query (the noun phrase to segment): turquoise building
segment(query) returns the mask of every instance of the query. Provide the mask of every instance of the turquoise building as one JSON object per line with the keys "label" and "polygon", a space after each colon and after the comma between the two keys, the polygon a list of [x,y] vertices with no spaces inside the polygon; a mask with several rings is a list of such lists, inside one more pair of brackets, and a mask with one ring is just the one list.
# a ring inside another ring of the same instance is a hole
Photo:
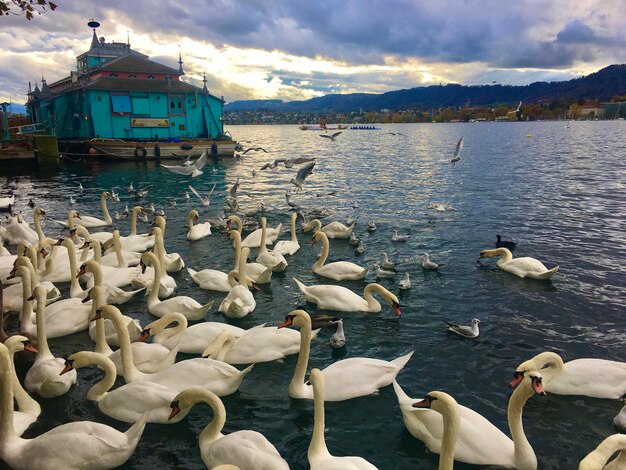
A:
{"label": "turquoise building", "polygon": [[186,141],[196,139],[224,141],[231,139],[223,134],[222,111],[223,99],[212,95],[206,87],[206,75],[203,89],[181,81],[184,72],[182,59],[179,54],[178,70],[150,60],[148,56],[131,49],[130,43],[106,42],[104,37],[98,38],[96,34],[98,23],[92,21],[93,34],[90,49],[77,57],[76,71],[71,71],[69,76],[50,84],[43,79],[41,89],[36,85],[34,89],[29,86],[27,107],[32,120],[39,131],[57,136],[59,140],[122,139],[128,141]]}

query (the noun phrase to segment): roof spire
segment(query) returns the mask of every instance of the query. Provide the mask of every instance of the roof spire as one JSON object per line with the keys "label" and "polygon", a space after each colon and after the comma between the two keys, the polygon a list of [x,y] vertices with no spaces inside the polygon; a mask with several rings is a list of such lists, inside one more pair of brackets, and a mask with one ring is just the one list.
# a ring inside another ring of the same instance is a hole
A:
{"label": "roof spire", "polygon": [[181,50],[179,45],[179,62],[178,60],[179,66],[179,71],[183,76],[185,73],[183,67],[182,55]]}
{"label": "roof spire", "polygon": [[91,49],[92,49],[98,46],[99,42],[96,32],[96,30],[100,25],[100,23],[96,21],[95,20],[94,18],[90,18],[90,19],[87,25],[93,29],[93,34],[91,44]]}
{"label": "roof spire", "polygon": [[206,91],[208,94],[207,81],[206,77],[206,73],[204,70],[203,75],[203,83],[204,83],[203,87],[203,91]]}
{"label": "roof spire", "polygon": [[129,32],[127,29],[127,46],[130,50],[131,44],[130,46]]}

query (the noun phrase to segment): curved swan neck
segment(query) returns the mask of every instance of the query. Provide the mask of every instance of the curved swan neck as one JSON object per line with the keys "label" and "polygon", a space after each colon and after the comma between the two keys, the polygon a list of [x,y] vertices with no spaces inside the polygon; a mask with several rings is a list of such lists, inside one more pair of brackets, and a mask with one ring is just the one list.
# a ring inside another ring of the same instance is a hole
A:
{"label": "curved swan neck", "polygon": [[99,263],[101,262],[101,256],[102,254],[100,241],[93,239],[89,242],[92,248],[94,253],[93,258],[93,260]]}
{"label": "curved swan neck", "polygon": [[[107,357],[113,353],[113,351],[109,346],[106,339],[105,328],[105,321],[102,317],[96,320],[96,325],[95,346],[94,351]],[[100,286],[94,286],[90,292],[90,295],[92,299],[92,304],[91,317],[95,316],[97,310],[102,307],[105,303],[104,288]]]}
{"label": "curved swan neck", "polygon": [[61,244],[66,248],[68,255],[70,271],[70,297],[79,297],[83,292],[78,280],[76,277],[77,271],[76,255],[73,242],[69,238],[65,238]]}
{"label": "curved swan neck", "polygon": [[106,192],[104,192],[101,197],[101,206],[103,214],[103,219],[107,224],[111,224],[112,220],[107,206],[107,197]]}
{"label": "curved swan neck", "polygon": [[[553,370],[555,375],[562,372],[564,368],[564,364],[563,360],[559,354],[553,352],[547,351],[539,354],[535,356],[532,360],[537,366],[537,370],[541,370],[542,375],[547,371]],[[546,370],[542,370],[545,365],[551,366]]]}
{"label": "curved swan neck", "polygon": [[492,251],[495,253],[495,256],[500,256],[500,258],[499,262],[506,263],[512,260],[513,258],[512,253],[506,248],[498,248]]}
{"label": "curved swan neck", "polygon": [[134,236],[137,235],[137,219],[138,213],[143,209],[139,206],[135,206],[132,210],[131,219],[131,229],[130,236]]}
{"label": "curved swan neck", "polygon": [[93,260],[86,262],[86,271],[92,273],[94,282],[94,286],[102,286],[103,278],[101,265],[98,261]]}
{"label": "curved swan neck", "polygon": [[[158,338],[162,341],[173,336],[180,334],[187,328],[188,322],[185,316],[177,312],[169,312],[160,319],[147,326],[146,329],[150,328],[150,336],[162,335]],[[173,327],[167,328],[172,323],[177,324]]]}
{"label": "curved swan neck", "polygon": [[12,374],[11,378],[13,386],[14,397],[19,411],[37,415],[41,413],[41,407],[38,402],[31,397],[23,388],[16,374],[14,360],[14,356],[15,352],[24,350],[22,341],[27,339],[25,337],[16,335],[6,340],[5,344],[9,351],[10,365]]}
{"label": "curved swan neck", "polygon": [[195,211],[193,210],[189,212],[187,220],[188,222],[188,227],[190,231],[193,229],[193,222],[196,216]]}
{"label": "curved swan neck", "polygon": [[266,219],[265,217],[261,217],[261,238],[260,245],[258,249],[258,254],[266,253],[268,251],[266,245],[265,246],[266,240],[266,235],[267,231],[266,224]]}
{"label": "curved swan neck", "polygon": [[123,320],[121,312],[115,307],[110,305],[106,305],[101,308],[101,316],[112,321],[117,332],[120,345],[123,368],[123,375],[126,382],[129,383],[137,380],[144,374],[136,368],[133,361],[131,345],[129,333]]}
{"label": "curved swan neck", "polygon": [[534,393],[529,378],[525,378],[523,382],[517,387],[511,396],[508,405],[508,423],[514,445],[514,456],[515,468],[520,470],[537,469],[537,461],[535,453],[524,432],[522,418],[523,408],[526,402]]}
{"label": "curved swan neck", "polygon": [[160,284],[160,280],[163,274],[161,264],[158,258],[155,254],[150,252],[147,252],[142,255],[142,259],[145,258],[144,263],[152,266],[154,270],[153,284],[148,299],[148,304],[159,303],[158,294]]}
{"label": "curved swan neck", "polygon": [[372,310],[379,309],[381,306],[379,302],[373,297],[373,293],[375,292],[383,296],[386,294],[386,289],[379,284],[375,283],[371,283],[366,286],[364,290],[364,298],[368,304],[368,307]]}
{"label": "curved swan neck", "polygon": [[0,402],[0,441],[5,442],[10,438],[17,437],[13,426],[14,414],[14,396],[12,382],[12,373],[10,363],[10,354],[7,348],[4,344],[0,343],[0,361],[2,365],[0,368],[0,389],[1,393]]}
{"label": "curved swan neck", "polygon": [[289,390],[300,388],[304,384],[310,353],[311,331],[311,321],[307,312],[297,313],[298,322],[300,326],[300,347],[298,359],[292,380],[289,386]]}
{"label": "curved swan neck", "polygon": [[221,432],[226,422],[226,410],[221,400],[213,393],[200,387],[196,387],[183,392],[185,397],[185,402],[192,406],[193,404],[203,402],[208,404],[213,409],[213,418],[209,424],[202,431],[199,436],[199,444],[200,448],[210,444],[222,436]]}
{"label": "curved swan neck", "polygon": [[112,361],[107,357],[101,354],[87,351],[79,352],[78,354],[85,358],[83,365],[95,365],[104,371],[104,375],[102,379],[90,388],[86,396],[88,400],[97,401],[102,399],[113,386],[116,379],[116,370]]}
{"label": "curved swan neck", "polygon": [[117,262],[119,268],[126,268],[127,266],[122,253],[122,249],[121,245],[120,240],[119,230],[114,230],[112,237],[113,241],[113,245],[116,255]]}
{"label": "curved swan neck", "polygon": [[313,389],[314,401],[314,424],[313,433],[308,450],[309,460],[313,454],[316,457],[326,456],[330,455],[326,445],[324,432],[325,426],[325,409],[324,405],[325,395],[325,384],[323,375],[319,370],[315,369],[311,373],[311,381]]}
{"label": "curved swan neck", "polygon": [[236,230],[241,234],[243,229],[243,225],[241,220],[238,216],[234,215],[229,216],[229,218],[231,222],[231,226],[234,225],[236,225],[237,226]]}
{"label": "curved swan neck", "polygon": [[41,210],[38,206],[35,210],[33,217],[34,221],[35,228],[37,233],[39,242],[40,242],[46,238],[45,234],[44,234],[41,226],[40,217],[40,212]]}
{"label": "curved swan neck", "polygon": [[[605,465],[610,457],[617,451],[621,451],[617,458],[611,463],[616,464],[626,464],[626,435],[622,434],[615,434],[606,438],[603,442],[599,444],[597,448],[586,456],[580,463],[579,470],[600,470],[605,467]],[[623,468],[625,467],[617,465],[615,468]]]}
{"label": "curved swan neck", "polygon": [[223,331],[216,337],[212,344],[207,347],[201,356],[205,357],[210,355],[214,359],[220,361],[224,361],[233,345],[235,344],[235,339],[231,332],[227,331]]}
{"label": "curved swan neck", "polygon": [[316,262],[313,267],[314,271],[322,267],[325,263],[328,257],[329,253],[329,242],[328,238],[325,233],[320,230],[318,230],[314,235],[315,238],[321,240],[322,248],[320,258]]}

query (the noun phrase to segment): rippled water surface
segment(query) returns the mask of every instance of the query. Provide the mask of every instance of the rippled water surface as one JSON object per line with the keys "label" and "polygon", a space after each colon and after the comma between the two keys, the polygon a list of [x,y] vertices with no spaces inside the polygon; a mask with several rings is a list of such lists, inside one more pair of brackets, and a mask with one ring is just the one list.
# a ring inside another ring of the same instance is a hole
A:
{"label": "rippled water surface", "polygon": [[[240,205],[250,211],[264,202],[269,225],[290,223],[284,195],[297,168],[260,171],[262,165],[280,157],[313,156],[318,161],[302,192],[291,197],[306,210],[323,207],[335,212],[327,220],[357,218],[356,234],[364,241],[366,252],[358,257],[347,241],[332,240],[330,260],[344,259],[366,265],[379,260],[383,251],[399,264],[400,275],[380,282],[397,294],[402,272],[410,272],[414,288],[400,295],[403,313],[399,320],[386,304],[380,314],[343,313],[348,344],[343,350],[332,350],[327,341],[333,332],[324,330],[313,342],[309,367],[324,367],[344,357],[366,356],[390,360],[411,351],[415,353],[397,380],[411,397],[420,398],[430,390],[442,390],[479,412],[508,434],[505,411],[510,393],[507,384],[517,364],[543,350],[554,350],[568,360],[585,356],[625,361],[626,202],[625,121],[607,122],[493,123],[442,125],[388,125],[377,131],[346,130],[333,142],[293,126],[241,126],[228,129],[246,147],[261,146],[269,152],[249,152],[240,160],[206,165],[204,174],[191,182],[197,190],[207,192],[217,184],[204,218],[221,214],[228,188],[240,177]],[[26,204],[30,197],[47,210],[49,219],[64,219],[70,194],[79,199],[75,207],[83,213],[99,216],[98,201],[102,190],[116,188],[123,200],[110,206],[112,214],[138,202],[122,189],[132,182],[135,187],[154,185],[142,204],[163,207],[167,215],[166,249],[181,254],[189,267],[230,270],[234,256],[228,242],[219,234],[195,243],[185,241],[187,210],[199,205],[182,200],[189,178],[161,170],[153,163],[122,164],[96,163],[91,166],[67,165],[58,173],[14,176],[22,171],[3,168],[2,191],[14,190],[19,199],[16,205],[31,221],[32,211]],[[438,459],[406,431],[393,389],[387,386],[376,396],[326,404],[326,440],[334,455],[361,455],[382,469],[436,468]],[[226,433],[248,428],[264,433],[294,469],[308,468],[306,454],[313,427],[313,402],[289,399],[287,389],[297,358],[291,355],[282,363],[257,364],[237,393],[223,399],[227,412]],[[622,407],[618,401],[550,395],[531,398],[524,410],[524,427],[543,469],[570,469],[613,430],[612,418]],[[183,422],[169,426],[149,424],[133,456],[123,468],[203,468],[196,436],[211,418],[210,407],[198,404]],[[247,328],[262,323],[277,325],[292,308],[301,307],[315,313],[315,306],[306,303],[291,279],[294,275],[306,284],[333,283],[311,273],[318,247],[310,248],[309,234],[298,234],[302,249],[289,259],[289,268],[256,294],[257,310],[234,324]],[[33,437],[63,422],[86,419],[103,422],[123,430],[128,427],[103,415],[85,397],[88,388],[100,378],[99,370],[79,369],[79,384],[64,397],[42,401],[44,413],[26,434]],[[492,248],[497,233],[518,243],[515,256],[532,256],[560,269],[551,283],[523,280],[496,269],[493,259],[477,270],[476,259],[481,249]],[[199,290],[185,272],[174,274],[179,293],[216,302],[206,320],[227,321],[216,311],[223,295]],[[59,357],[92,347],[87,333],[49,341],[52,351]],[[467,324],[474,316],[481,320],[481,336],[467,341],[444,331],[444,319]],[[153,320],[142,298],[121,306],[124,313],[139,318],[143,325]],[[439,273],[423,273],[417,259],[425,251],[442,266]],[[461,135],[466,141],[457,166],[447,164]],[[391,243],[391,230],[412,234],[407,243]],[[61,234],[57,225],[48,219],[43,228],[49,237]],[[443,203],[457,210],[440,212],[427,208],[431,203]],[[366,282],[339,283],[361,293]],[[124,235],[130,228],[129,220],[115,222]],[[366,229],[368,221],[375,220],[378,230],[369,234]],[[169,199],[177,198],[178,209],[169,208]],[[86,189],[81,196],[76,190],[80,181]],[[479,468],[458,463],[455,468]]]}

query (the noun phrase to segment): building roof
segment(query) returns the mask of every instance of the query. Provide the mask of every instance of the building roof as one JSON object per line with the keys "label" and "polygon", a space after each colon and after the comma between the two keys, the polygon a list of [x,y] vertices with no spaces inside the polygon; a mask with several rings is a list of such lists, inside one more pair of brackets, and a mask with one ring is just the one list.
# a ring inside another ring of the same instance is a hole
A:
{"label": "building roof", "polygon": [[91,56],[114,57],[129,55],[135,55],[133,56],[148,58],[148,56],[131,49],[129,44],[116,42],[106,43],[102,37],[99,42],[94,31],[94,34],[90,49],[86,52],[83,53],[78,56],[79,59],[85,56]]}
{"label": "building roof", "polygon": [[[206,95],[201,88],[195,86],[181,81],[171,80],[169,85],[167,80],[143,79],[127,78],[104,77],[89,83],[84,87],[88,89],[103,90],[144,91],[153,92],[157,91],[166,92],[175,92],[192,93],[197,91],[201,94]],[[220,99],[210,94],[216,99]]]}
{"label": "building roof", "polygon": [[183,74],[178,70],[150,60],[146,56],[143,57],[131,55],[127,55],[105,62],[98,70],[131,72],[140,73],[156,73],[173,75],[177,76]]}

